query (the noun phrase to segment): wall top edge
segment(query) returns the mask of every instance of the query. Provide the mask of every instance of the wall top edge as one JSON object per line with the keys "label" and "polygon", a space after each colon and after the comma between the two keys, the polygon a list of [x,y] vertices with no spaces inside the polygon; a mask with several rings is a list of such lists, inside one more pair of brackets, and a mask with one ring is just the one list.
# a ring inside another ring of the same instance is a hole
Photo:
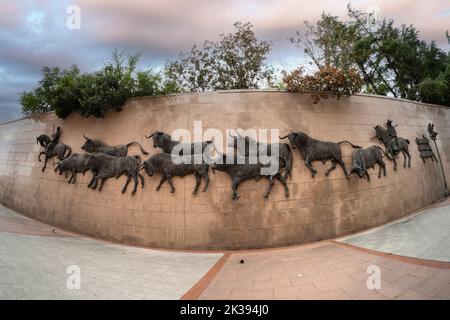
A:
{"label": "wall top edge", "polygon": [[[136,101],[169,97],[189,96],[200,95],[226,94],[247,93],[270,93],[293,94],[308,94],[312,92],[291,93],[286,90],[274,89],[234,89],[232,90],[220,90],[208,92],[195,92],[170,94],[164,95],[146,96],[129,98],[126,103],[132,101]],[[354,95],[358,97],[365,97],[379,99],[384,99],[415,104],[425,106],[442,108],[446,109],[450,109],[450,107],[434,104],[425,103],[406,99],[370,94],[359,93]],[[51,111],[35,115],[27,116],[1,123],[0,125],[5,125],[16,122],[28,119],[32,119],[48,114],[54,113],[54,111]]]}

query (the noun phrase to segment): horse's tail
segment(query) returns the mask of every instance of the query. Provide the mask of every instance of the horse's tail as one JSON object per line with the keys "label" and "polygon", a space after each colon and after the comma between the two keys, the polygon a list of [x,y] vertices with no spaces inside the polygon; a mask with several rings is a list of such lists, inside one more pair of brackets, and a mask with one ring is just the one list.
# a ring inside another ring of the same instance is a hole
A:
{"label": "horse's tail", "polygon": [[129,143],[126,145],[128,147],[133,144],[138,144],[142,153],[145,154],[149,154],[148,152],[144,150],[140,143],[137,142],[137,141],[133,141]]}
{"label": "horse's tail", "polygon": [[353,148],[361,149],[362,147],[358,145],[355,145],[348,141],[346,140],[342,140],[344,141],[341,141],[337,143],[338,145],[342,143],[346,143],[350,144]]}

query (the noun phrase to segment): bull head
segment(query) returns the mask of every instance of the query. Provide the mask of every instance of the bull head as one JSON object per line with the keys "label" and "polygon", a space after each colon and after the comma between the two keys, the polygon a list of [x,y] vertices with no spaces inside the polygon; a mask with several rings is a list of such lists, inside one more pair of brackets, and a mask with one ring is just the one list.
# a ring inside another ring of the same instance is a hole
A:
{"label": "bull head", "polygon": [[169,137],[168,139],[164,139],[164,132],[159,131],[156,131],[145,137],[148,138],[153,138],[153,147],[156,148],[161,147],[162,149],[167,142],[167,140],[169,141],[171,140],[170,137],[171,136],[167,135]]}
{"label": "bull head", "polygon": [[89,152],[95,152],[95,146],[93,144],[91,139],[89,138],[83,133],[83,137],[84,137],[86,141],[85,142],[81,147],[81,149],[86,151]]}
{"label": "bull head", "polygon": [[149,176],[153,176],[154,172],[154,168],[153,164],[146,160],[147,161],[145,161],[141,164],[140,169],[144,168],[146,172]]}
{"label": "bull head", "polygon": [[354,165],[350,173],[349,178],[352,176],[354,175],[352,174],[356,174],[360,177],[358,178],[363,178],[365,174],[364,170],[363,170],[362,166]]}
{"label": "bull head", "polygon": [[299,134],[290,130],[290,133],[282,137],[279,137],[280,140],[287,138],[288,138],[289,142],[290,142],[291,146],[292,149],[296,149],[297,145],[298,139]]}

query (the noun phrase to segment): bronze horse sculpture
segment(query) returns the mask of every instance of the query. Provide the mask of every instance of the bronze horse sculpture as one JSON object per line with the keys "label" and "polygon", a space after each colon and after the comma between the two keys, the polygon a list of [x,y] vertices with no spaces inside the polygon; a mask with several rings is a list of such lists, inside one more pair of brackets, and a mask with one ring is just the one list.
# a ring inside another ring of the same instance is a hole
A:
{"label": "bronze horse sculpture", "polygon": [[393,160],[394,164],[394,170],[398,169],[395,157],[401,152],[402,152],[404,159],[404,167],[406,167],[407,159],[408,156],[408,167],[412,166],[411,165],[411,157],[409,151],[408,144],[409,146],[410,141],[401,137],[396,137],[394,138],[389,135],[387,130],[382,127],[378,125],[374,127],[376,134],[376,138],[384,145],[386,149],[385,153],[389,160]]}

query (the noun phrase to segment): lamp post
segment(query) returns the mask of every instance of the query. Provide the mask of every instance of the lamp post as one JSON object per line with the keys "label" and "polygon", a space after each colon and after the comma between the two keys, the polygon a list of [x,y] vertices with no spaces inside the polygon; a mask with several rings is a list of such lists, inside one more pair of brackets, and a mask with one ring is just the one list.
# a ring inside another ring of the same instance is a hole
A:
{"label": "lamp post", "polygon": [[434,124],[429,123],[428,126],[428,131],[430,138],[434,143],[438,156],[443,177],[444,181],[445,191],[445,195],[446,197],[449,193],[448,192],[448,188],[445,173],[439,150],[436,143],[436,138],[438,134],[435,130],[434,132]]}

